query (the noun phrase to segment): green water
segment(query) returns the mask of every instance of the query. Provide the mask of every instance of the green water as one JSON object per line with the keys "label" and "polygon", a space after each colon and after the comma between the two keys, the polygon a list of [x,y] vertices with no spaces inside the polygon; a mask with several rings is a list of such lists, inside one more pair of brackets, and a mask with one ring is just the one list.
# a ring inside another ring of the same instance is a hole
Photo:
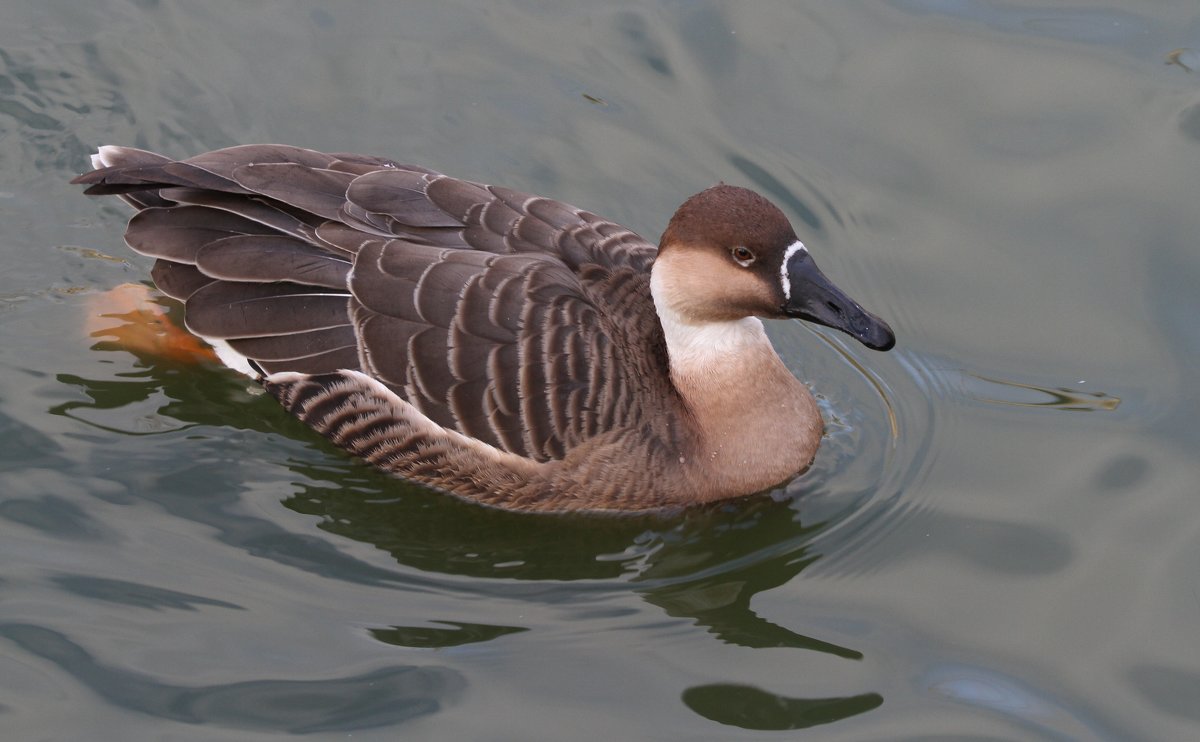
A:
{"label": "green water", "polygon": [[[9,740],[263,740],[290,733],[351,740],[767,739],[1180,740],[1200,737],[1200,398],[1190,386],[1200,354],[1200,62],[1200,14],[1193,2],[1027,3],[939,0],[814,4],[750,3],[217,3],[21,0],[0,6],[0,634],[0,726]],[[897,330],[898,349],[878,355],[794,322],[768,328],[787,364],[818,391],[830,428],[814,469],[778,493],[667,519],[550,518],[486,511],[391,480],[343,457],[230,372],[141,357],[84,332],[88,302],[116,285],[146,280],[150,263],[122,246],[123,206],[85,198],[67,183],[99,143],[133,144],[180,156],[238,143],[271,141],[381,155],[569,201],[656,237],[681,199],[719,180],[757,188],[784,208],[828,275]]]}

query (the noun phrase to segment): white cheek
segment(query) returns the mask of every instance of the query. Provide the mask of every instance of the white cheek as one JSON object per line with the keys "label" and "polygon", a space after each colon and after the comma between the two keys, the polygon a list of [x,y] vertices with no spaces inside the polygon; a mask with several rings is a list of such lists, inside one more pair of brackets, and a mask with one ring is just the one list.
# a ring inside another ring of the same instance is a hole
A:
{"label": "white cheek", "polygon": [[802,251],[807,252],[807,249],[801,241],[797,240],[787,248],[784,254],[781,265],[780,274],[781,285],[786,300],[790,300],[790,283],[787,271],[787,267],[790,260],[797,252]]}

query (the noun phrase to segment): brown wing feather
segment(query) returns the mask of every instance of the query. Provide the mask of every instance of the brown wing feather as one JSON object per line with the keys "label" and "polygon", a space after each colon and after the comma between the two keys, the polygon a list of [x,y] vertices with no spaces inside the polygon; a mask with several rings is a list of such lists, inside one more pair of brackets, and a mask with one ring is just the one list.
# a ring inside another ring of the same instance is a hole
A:
{"label": "brown wing feather", "polygon": [[[453,178],[389,160],[273,145],[249,145],[206,153],[179,163],[136,150],[120,150],[125,162],[79,177],[95,193],[116,193],[145,210],[132,220],[127,238],[134,250],[159,257],[154,276],[168,294],[186,301],[188,326],[203,337],[222,338],[265,370],[327,375],[342,369],[361,370],[377,378],[432,421],[501,449],[540,461],[562,458],[586,440],[636,422],[670,418],[641,407],[673,403],[661,330],[649,299],[648,272],[655,248],[627,229],[558,201]],[[634,434],[668,442],[674,431],[644,428]]]}

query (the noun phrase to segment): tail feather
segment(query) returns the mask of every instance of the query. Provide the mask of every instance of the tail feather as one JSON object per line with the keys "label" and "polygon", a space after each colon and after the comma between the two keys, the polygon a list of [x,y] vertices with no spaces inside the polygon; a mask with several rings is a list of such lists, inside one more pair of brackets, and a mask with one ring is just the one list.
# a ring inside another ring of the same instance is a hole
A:
{"label": "tail feather", "polygon": [[168,158],[159,154],[131,147],[114,145],[101,145],[95,154],[91,156],[93,168],[98,169],[102,168],[153,165],[160,165],[172,161]]}
{"label": "tail feather", "polygon": [[161,155],[136,148],[112,145],[102,145],[91,157],[92,171],[80,175],[70,182],[89,186],[84,192],[89,195],[116,195],[137,210],[168,205],[170,203],[159,196],[156,190],[146,190],[156,181],[133,177],[132,171],[148,168],[160,168],[172,160]]}

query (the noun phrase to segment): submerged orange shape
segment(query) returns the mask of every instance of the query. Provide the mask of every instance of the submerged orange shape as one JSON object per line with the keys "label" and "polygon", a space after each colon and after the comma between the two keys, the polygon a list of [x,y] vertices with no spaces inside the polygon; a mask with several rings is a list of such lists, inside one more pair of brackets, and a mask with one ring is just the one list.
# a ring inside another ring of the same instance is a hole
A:
{"label": "submerged orange shape", "polygon": [[123,284],[105,292],[92,296],[87,303],[85,333],[90,337],[111,341],[123,349],[140,356],[147,356],[174,363],[193,364],[217,362],[218,358],[212,349],[182,328],[172,322],[166,310],[155,301],[157,294],[148,287],[138,284]]}

